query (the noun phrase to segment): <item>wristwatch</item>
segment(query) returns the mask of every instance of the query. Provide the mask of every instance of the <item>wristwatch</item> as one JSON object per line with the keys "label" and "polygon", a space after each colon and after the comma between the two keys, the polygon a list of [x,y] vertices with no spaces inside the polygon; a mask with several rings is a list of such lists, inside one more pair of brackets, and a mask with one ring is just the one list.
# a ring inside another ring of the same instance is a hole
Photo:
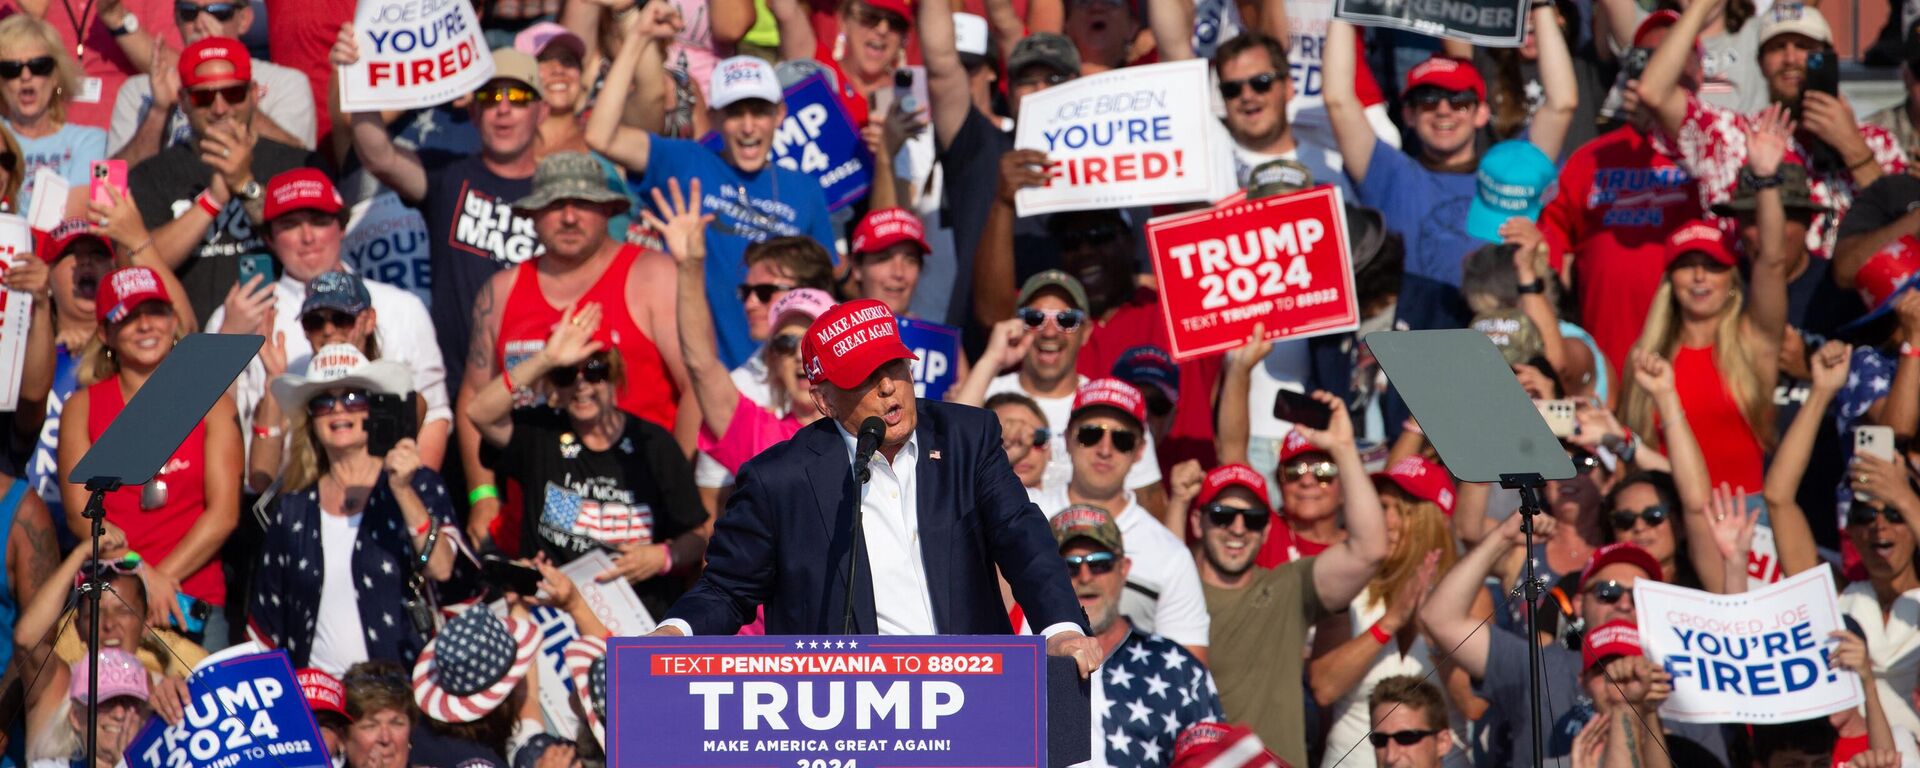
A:
{"label": "wristwatch", "polygon": [[1774,175],[1762,177],[1752,172],[1751,167],[1742,167],[1739,176],[1739,183],[1757,191],[1777,187],[1783,183],[1783,178],[1777,170]]}
{"label": "wristwatch", "polygon": [[140,27],[137,15],[129,11],[125,16],[122,25],[118,27],[110,27],[108,30],[114,37],[120,37],[132,34],[139,31]]}
{"label": "wristwatch", "polygon": [[1533,281],[1526,283],[1519,284],[1517,287],[1517,292],[1522,295],[1533,294],[1543,294],[1546,287],[1544,279],[1540,277],[1536,277]]}
{"label": "wristwatch", "polygon": [[246,201],[251,202],[260,200],[264,194],[262,187],[256,180],[249,180],[239,191],[239,196]]}

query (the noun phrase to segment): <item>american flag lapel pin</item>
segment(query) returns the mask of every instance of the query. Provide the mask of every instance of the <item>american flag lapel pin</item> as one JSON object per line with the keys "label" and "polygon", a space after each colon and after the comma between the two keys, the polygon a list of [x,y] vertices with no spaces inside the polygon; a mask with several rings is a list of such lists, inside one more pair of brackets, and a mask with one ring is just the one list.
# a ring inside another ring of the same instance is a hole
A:
{"label": "american flag lapel pin", "polygon": [[939,460],[941,457],[941,452],[936,449],[929,451],[929,460]]}

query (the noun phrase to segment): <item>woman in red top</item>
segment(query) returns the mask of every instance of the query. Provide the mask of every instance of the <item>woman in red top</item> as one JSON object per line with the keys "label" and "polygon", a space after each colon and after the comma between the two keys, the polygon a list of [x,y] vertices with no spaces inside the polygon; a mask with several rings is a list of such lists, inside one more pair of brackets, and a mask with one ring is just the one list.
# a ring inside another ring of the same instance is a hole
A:
{"label": "woman in red top", "polygon": [[[1793,124],[1777,106],[1761,114],[1747,136],[1749,174],[1775,185],[1756,191],[1758,232],[1751,294],[1743,297],[1743,283],[1725,233],[1715,225],[1697,221],[1679,227],[1668,237],[1665,274],[1634,350],[1651,352],[1672,363],[1675,388],[1693,434],[1700,435],[1710,481],[1751,489],[1764,485],[1764,452],[1774,436],[1772,395],[1778,374],[1777,360],[1788,313],[1785,209],[1776,182]],[[1632,377],[1627,377],[1621,401],[1622,419],[1634,433],[1650,440],[1658,434],[1656,399]]]}
{"label": "woman in red top", "polygon": [[[148,484],[113,491],[105,499],[106,528],[120,532],[129,548],[144,557],[149,623],[163,627],[170,618],[183,629],[190,623],[180,597],[195,598],[208,606],[204,631],[186,633],[210,651],[229,643],[223,611],[227,595],[218,552],[237,522],[243,454],[235,404],[224,395]],[[59,472],[65,478],[165,358],[183,334],[179,318],[191,310],[175,305],[170,297],[181,293],[170,278],[144,266],[115,270],[101,283],[95,305],[100,328],[80,364],[80,383],[86,396],[70,396],[63,411],[58,449]],[[87,537],[90,525],[82,514],[89,492],[81,485],[68,482],[61,489],[69,526],[78,537]]]}

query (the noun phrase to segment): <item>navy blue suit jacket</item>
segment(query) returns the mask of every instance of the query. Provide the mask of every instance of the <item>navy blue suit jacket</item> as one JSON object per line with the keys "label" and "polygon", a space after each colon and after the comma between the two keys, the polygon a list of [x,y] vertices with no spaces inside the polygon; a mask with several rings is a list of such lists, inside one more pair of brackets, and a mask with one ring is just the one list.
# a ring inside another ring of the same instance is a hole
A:
{"label": "navy blue suit jacket", "polygon": [[[767,634],[837,634],[842,632],[850,553],[859,559],[853,589],[855,634],[876,634],[873,586],[864,546],[852,547],[851,524],[860,502],[845,441],[832,421],[822,418],[744,464],[707,549],[707,566],[697,584],[677,601],[667,615],[687,622],[696,635],[731,635],[754,618],[756,606],[764,605]],[[1061,622],[1086,623],[1044,514],[1032,503],[1004,455],[998,418],[986,410],[921,399],[918,403],[916,491],[921,552],[937,631],[941,634],[1008,634],[1012,632],[995,575],[998,566],[1036,630]]]}

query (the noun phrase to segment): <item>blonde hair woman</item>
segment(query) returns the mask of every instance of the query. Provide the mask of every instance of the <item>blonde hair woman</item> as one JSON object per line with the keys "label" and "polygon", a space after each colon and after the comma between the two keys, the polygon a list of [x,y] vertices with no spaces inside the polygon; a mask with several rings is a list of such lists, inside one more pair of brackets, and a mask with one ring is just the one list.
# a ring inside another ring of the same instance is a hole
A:
{"label": "blonde hair woman", "polygon": [[79,66],[51,24],[23,13],[0,20],[0,95],[4,101],[4,117],[8,131],[19,144],[23,163],[20,195],[14,200],[17,212],[26,210],[31,200],[33,175],[42,167],[56,171],[78,190],[88,187],[91,162],[106,159],[106,132],[99,128],[67,123],[67,107],[75,97],[81,75]]}
{"label": "blonde hair woman", "polygon": [[[1774,437],[1772,396],[1778,373],[1777,358],[1787,320],[1787,255],[1784,246],[1785,211],[1777,185],[1751,192],[1757,199],[1758,236],[1751,245],[1756,252],[1751,292],[1745,290],[1730,239],[1716,225],[1695,221],[1679,227],[1668,237],[1665,276],[1654,298],[1634,351],[1654,354],[1672,365],[1675,387],[1693,434],[1714,436],[1701,442],[1711,484],[1753,488],[1764,485],[1764,454]],[[1747,136],[1749,173],[1762,179],[1777,176],[1794,125],[1776,104],[1756,118]],[[1622,422],[1636,434],[1648,439],[1658,434],[1656,398],[1634,377],[1625,377],[1621,402]]]}
{"label": "blonde hair woman", "polygon": [[[1333,721],[1322,766],[1374,766],[1373,751],[1365,747],[1347,751],[1364,740],[1370,729],[1369,695],[1378,682],[1398,675],[1426,676],[1434,671],[1434,654],[1427,635],[1417,619],[1417,608],[1440,576],[1459,559],[1450,524],[1458,491],[1444,468],[1419,456],[1405,458],[1372,477],[1384,510],[1389,553],[1346,614],[1323,624],[1309,676],[1315,702],[1329,708]],[[1476,720],[1487,704],[1473,696],[1471,680],[1463,669],[1445,664],[1437,671],[1452,704],[1451,710]],[[1484,590],[1476,597],[1471,614],[1478,619],[1492,616],[1493,605]],[[1464,729],[1466,719],[1458,719],[1454,726]],[[1346,621],[1346,627],[1328,625]]]}

